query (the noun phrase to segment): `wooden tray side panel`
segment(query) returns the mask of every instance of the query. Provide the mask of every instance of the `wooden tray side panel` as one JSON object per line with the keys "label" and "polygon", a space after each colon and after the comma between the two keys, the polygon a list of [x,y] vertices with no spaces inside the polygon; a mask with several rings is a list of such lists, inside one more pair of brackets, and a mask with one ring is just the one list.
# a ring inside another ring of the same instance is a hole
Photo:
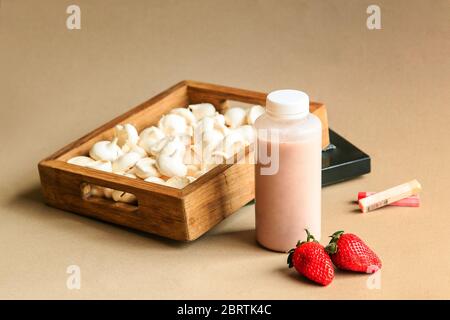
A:
{"label": "wooden tray side panel", "polygon": [[39,167],[39,171],[42,188],[46,203],[54,207],[73,212],[93,218],[121,225],[135,229],[177,240],[188,240],[186,221],[182,199],[180,198],[144,189],[137,188],[130,186],[121,185],[120,190],[133,193],[138,199],[137,205],[113,202],[112,200],[93,197],[85,200],[81,194],[81,184],[86,183],[93,183],[106,187],[114,187],[100,179],[93,181],[80,174],[41,163]]}
{"label": "wooden tray side panel", "polygon": [[187,89],[189,98],[192,103],[197,103],[208,100],[211,101],[221,101],[228,100],[239,101],[245,103],[254,104],[265,105],[265,100],[267,95],[264,93],[229,87],[187,80],[186,82],[188,89]]}
{"label": "wooden tray side panel", "polygon": [[327,109],[325,105],[316,103],[311,103],[310,106],[310,112],[317,116],[321,121],[322,127],[322,149],[325,149],[330,143],[329,129],[327,113]]}
{"label": "wooden tray side panel", "polygon": [[195,240],[214,226],[246,204],[254,198],[254,165],[245,163],[231,165],[224,171],[213,177],[190,193],[185,198],[184,203],[188,228],[188,240]]}

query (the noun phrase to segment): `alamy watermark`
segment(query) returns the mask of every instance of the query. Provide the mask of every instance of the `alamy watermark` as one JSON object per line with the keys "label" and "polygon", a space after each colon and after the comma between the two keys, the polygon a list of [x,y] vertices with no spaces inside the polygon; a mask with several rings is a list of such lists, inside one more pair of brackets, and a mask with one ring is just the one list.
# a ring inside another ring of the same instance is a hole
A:
{"label": "alamy watermark", "polygon": [[[278,130],[270,129],[251,129],[251,131],[244,133],[233,132],[227,135],[222,139],[214,140],[208,138],[210,131],[204,132],[201,126],[195,128],[192,136],[193,144],[183,158],[185,164],[199,167],[203,170],[209,170],[214,166],[220,164],[258,164],[261,171],[261,175],[274,175],[279,171],[280,153],[280,135]],[[183,143],[183,137],[177,136],[173,136],[170,141],[165,143],[165,149],[173,149],[166,147],[170,144],[174,144],[173,152],[170,156],[174,156],[180,149],[175,146]],[[185,138],[191,140],[190,135]]]}
{"label": "alamy watermark", "polygon": [[376,289],[381,289],[381,269],[377,266],[369,266],[366,272],[371,274],[366,281],[366,287],[371,290]]}
{"label": "alamy watermark", "polygon": [[66,273],[69,274],[66,281],[66,285],[67,289],[72,290],[74,289],[79,290],[81,289],[81,270],[79,266],[77,265],[69,265],[66,269]]}
{"label": "alamy watermark", "polygon": [[374,4],[367,6],[366,13],[369,14],[369,15],[366,21],[366,25],[369,30],[380,30],[381,28],[381,10],[379,6]]}
{"label": "alamy watermark", "polygon": [[66,26],[68,30],[80,30],[81,28],[81,10],[79,6],[77,5],[69,5],[66,10],[66,13],[70,15],[66,18]]}

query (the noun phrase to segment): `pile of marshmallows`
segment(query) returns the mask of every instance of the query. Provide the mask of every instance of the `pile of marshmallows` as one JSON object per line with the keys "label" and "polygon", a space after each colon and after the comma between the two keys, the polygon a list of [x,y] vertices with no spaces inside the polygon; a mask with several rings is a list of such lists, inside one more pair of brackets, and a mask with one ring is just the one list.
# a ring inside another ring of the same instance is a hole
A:
{"label": "pile of marshmallows", "polygon": [[[252,143],[254,139],[253,123],[265,110],[262,106],[256,105],[249,108],[234,107],[228,108],[224,114],[219,114],[211,103],[192,104],[185,108],[176,108],[161,117],[157,126],[151,126],[138,133],[135,127],[131,124],[117,125],[114,131],[114,137],[112,141],[97,141],[90,150],[89,156],[79,156],[69,159],[68,163],[113,173],[133,178],[139,178],[145,181],[177,188],[183,188],[216,165],[222,162]],[[131,203],[137,200],[134,195],[122,191],[96,186],[86,185],[83,190],[83,194],[103,197],[126,203]]]}

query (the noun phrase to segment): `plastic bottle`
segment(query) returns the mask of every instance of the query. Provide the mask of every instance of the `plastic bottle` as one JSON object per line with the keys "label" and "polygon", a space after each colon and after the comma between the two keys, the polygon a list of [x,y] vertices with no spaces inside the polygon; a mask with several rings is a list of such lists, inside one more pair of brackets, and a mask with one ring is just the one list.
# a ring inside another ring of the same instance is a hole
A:
{"label": "plastic bottle", "polygon": [[270,93],[267,97],[266,106],[266,113],[259,117],[255,123],[257,138],[257,151],[258,155],[255,169],[256,197],[256,237],[259,244],[271,250],[285,252],[294,247],[298,240],[306,240],[305,228],[319,240],[321,236],[321,146],[322,135],[321,124],[319,118],[309,112],[309,96],[303,92],[295,90],[279,90]]}

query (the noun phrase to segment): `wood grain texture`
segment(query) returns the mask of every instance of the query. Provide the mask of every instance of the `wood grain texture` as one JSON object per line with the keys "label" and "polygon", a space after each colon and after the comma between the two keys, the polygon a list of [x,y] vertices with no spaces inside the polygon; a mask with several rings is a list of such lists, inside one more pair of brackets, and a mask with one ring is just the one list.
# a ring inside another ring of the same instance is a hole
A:
{"label": "wood grain texture", "polygon": [[185,197],[184,204],[187,222],[189,226],[188,231],[188,240],[193,240],[202,235],[205,231],[210,229],[224,219],[249,202],[254,198],[254,166],[250,164],[233,164],[220,173],[212,177],[194,189],[195,190]]}
{"label": "wood grain texture", "polygon": [[[174,108],[185,106],[191,103],[210,102],[221,112],[228,107],[227,101],[237,101],[245,103],[265,105],[266,93],[256,92],[187,80],[181,82],[66,146],[40,162],[38,166],[42,188],[46,203],[55,207],[97,219],[177,240],[188,241],[195,240],[231,214],[254,198],[254,166],[248,163],[220,164],[181,190],[119,175],[82,167],[66,163],[69,158],[80,155],[86,155],[93,144],[98,141],[112,138],[115,124],[132,123],[139,131],[158,122],[160,117]],[[80,192],[83,184],[97,185],[134,194],[138,200],[136,205],[117,203],[111,200],[91,197],[85,199]],[[324,129],[328,134],[328,127],[326,117],[326,109],[323,104],[312,102],[309,109],[321,119]],[[247,148],[243,154],[235,157],[251,157],[251,148]]]}

